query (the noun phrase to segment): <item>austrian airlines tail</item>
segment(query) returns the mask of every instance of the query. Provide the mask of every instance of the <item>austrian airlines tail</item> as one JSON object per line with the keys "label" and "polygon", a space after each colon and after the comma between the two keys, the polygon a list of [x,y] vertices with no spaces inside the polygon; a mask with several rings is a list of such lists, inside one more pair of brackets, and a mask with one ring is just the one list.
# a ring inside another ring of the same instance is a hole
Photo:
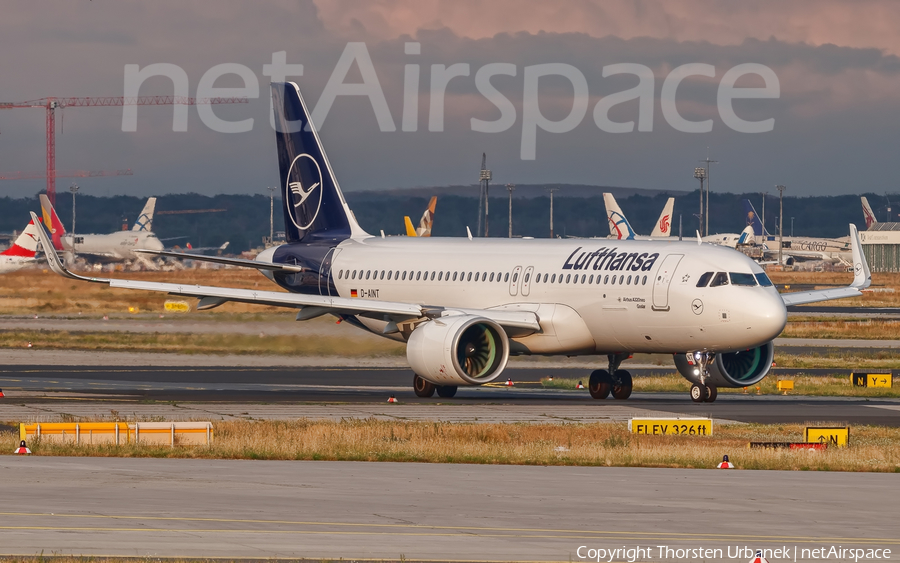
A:
{"label": "austrian airlines tail", "polygon": [[614,197],[611,193],[604,193],[604,202],[606,207],[611,237],[621,240],[635,240],[635,232],[619,207]]}
{"label": "austrian airlines tail", "polygon": [[865,221],[867,229],[869,229],[878,222],[872,209],[868,202],[866,197],[862,195],[861,199]]}
{"label": "austrian airlines tail", "polygon": [[672,220],[674,204],[674,197],[669,197],[651,234],[651,237],[665,237],[671,235]]}
{"label": "austrian airlines tail", "polygon": [[34,258],[36,254],[38,232],[33,221],[30,221],[27,226],[16,239],[12,246],[0,253],[0,255],[9,257]]}
{"label": "austrian airlines tail", "polygon": [[149,197],[144,207],[139,216],[132,227],[132,231],[151,232],[154,213],[155,211],[156,197]]}
{"label": "austrian airlines tail", "polygon": [[52,238],[53,245],[56,250],[63,250],[63,246],[62,239],[65,235],[65,229],[54,208],[45,194],[41,194],[40,197],[44,225],[48,225]]}
{"label": "austrian airlines tail", "polygon": [[343,196],[329,160],[322,149],[316,128],[313,123],[305,123],[305,116],[310,115],[295,83],[284,83],[272,85],[274,107],[285,110],[276,112],[276,140],[283,194],[286,241],[292,243],[338,242],[342,240],[369,236],[358,224]]}

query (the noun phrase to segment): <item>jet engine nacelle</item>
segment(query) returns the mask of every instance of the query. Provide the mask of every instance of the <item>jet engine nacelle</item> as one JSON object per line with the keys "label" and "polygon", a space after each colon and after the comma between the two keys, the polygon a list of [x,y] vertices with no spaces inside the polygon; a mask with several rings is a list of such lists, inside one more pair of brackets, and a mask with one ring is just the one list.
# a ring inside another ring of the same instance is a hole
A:
{"label": "jet engine nacelle", "polygon": [[497,378],[506,366],[509,355],[509,340],[503,328],[490,319],[471,315],[459,315],[439,318],[421,324],[414,329],[407,342],[407,359],[413,371],[421,377],[437,385],[455,386],[460,385],[481,385],[492,381]]}
{"label": "jet engine nacelle", "polygon": [[[709,367],[709,377],[706,383],[719,387],[743,387],[753,385],[765,378],[771,368],[774,355],[774,346],[772,341],[755,348],[733,352],[717,353],[713,362]],[[685,354],[675,354],[674,358],[676,366],[681,375],[693,383],[700,383],[699,374],[695,372],[698,367],[690,364]]]}

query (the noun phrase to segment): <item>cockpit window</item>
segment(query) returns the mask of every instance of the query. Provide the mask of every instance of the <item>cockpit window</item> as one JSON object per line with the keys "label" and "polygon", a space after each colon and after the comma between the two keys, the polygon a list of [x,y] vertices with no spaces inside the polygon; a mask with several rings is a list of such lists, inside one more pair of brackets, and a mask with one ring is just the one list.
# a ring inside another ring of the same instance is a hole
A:
{"label": "cockpit window", "polygon": [[758,281],[760,286],[769,287],[773,285],[771,281],[765,273],[758,273],[754,275]]}
{"label": "cockpit window", "polygon": [[715,272],[707,272],[702,274],[697,283],[697,287],[706,287],[708,284],[714,273]]}
{"label": "cockpit window", "polygon": [[757,284],[756,279],[753,274],[747,273],[739,273],[731,272],[729,274],[731,281],[732,285],[749,286],[756,286]]}
{"label": "cockpit window", "polygon": [[726,285],[728,285],[729,281],[728,278],[728,274],[724,272],[718,272],[713,279],[712,283],[711,283],[710,287],[716,287]]}

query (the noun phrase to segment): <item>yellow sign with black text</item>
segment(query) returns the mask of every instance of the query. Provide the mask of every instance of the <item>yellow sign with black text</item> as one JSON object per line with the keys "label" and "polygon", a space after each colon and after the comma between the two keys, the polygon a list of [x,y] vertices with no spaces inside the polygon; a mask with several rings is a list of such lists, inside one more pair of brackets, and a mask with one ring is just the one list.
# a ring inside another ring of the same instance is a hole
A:
{"label": "yellow sign with black text", "polygon": [[827,444],[828,447],[845,447],[849,445],[849,439],[850,427],[806,427],[806,443],[814,443]]}
{"label": "yellow sign with black text", "polygon": [[167,312],[179,312],[184,313],[189,312],[191,308],[190,304],[185,301],[177,301],[169,300],[164,303],[164,307]]}
{"label": "yellow sign with black text", "polygon": [[677,419],[651,418],[643,419],[630,419],[630,428],[631,432],[636,434],[659,435],[686,435],[707,436],[712,435],[712,420],[703,418]]}
{"label": "yellow sign with black text", "polygon": [[851,375],[852,385],[860,387],[873,387],[892,388],[892,373],[876,373],[854,372]]}

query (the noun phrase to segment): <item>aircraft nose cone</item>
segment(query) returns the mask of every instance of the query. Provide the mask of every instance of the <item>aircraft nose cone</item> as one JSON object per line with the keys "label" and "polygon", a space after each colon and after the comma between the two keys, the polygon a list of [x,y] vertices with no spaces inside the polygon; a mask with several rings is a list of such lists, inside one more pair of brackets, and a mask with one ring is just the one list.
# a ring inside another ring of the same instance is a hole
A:
{"label": "aircraft nose cone", "polygon": [[783,331],[787,321],[787,309],[780,295],[775,291],[767,291],[765,297],[751,304],[750,327],[756,333],[768,340],[774,339]]}

